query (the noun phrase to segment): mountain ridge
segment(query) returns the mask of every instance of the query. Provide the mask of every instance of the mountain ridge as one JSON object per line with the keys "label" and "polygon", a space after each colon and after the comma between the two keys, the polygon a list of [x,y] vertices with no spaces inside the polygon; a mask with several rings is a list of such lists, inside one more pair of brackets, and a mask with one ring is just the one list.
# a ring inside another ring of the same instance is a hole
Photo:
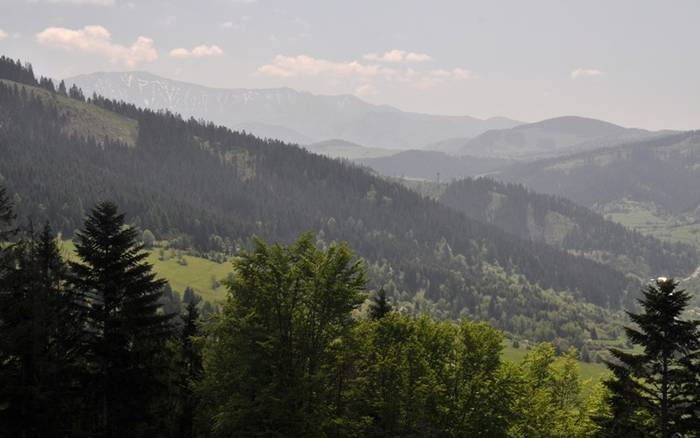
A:
{"label": "mountain ridge", "polygon": [[192,117],[205,119],[235,129],[241,124],[256,123],[279,126],[293,130],[315,142],[336,138],[371,147],[387,149],[405,149],[414,148],[449,137],[466,136],[470,137],[490,129],[517,126],[520,122],[501,117],[496,117],[484,120],[468,116],[447,116],[405,112],[392,106],[371,104],[351,95],[326,96],[285,88],[261,89],[229,88],[214,88],[161,77],[151,73],[133,72],[110,72],[75,76],[65,79],[68,85],[76,85],[88,95],[95,93],[111,99],[121,100],[154,110],[165,109],[181,114],[185,118]]}
{"label": "mountain ridge", "polygon": [[508,129],[490,130],[467,141],[456,153],[460,155],[483,156],[524,160],[530,160],[562,155],[604,147],[610,147],[626,142],[663,135],[663,131],[657,132],[636,128],[627,128],[602,120],[578,116],[561,116],[516,126]]}

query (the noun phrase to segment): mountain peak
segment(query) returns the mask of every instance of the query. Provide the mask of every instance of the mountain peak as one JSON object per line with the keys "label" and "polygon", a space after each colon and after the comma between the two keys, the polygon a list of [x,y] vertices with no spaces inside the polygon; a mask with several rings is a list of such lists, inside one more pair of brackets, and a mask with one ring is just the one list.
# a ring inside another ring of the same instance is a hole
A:
{"label": "mountain peak", "polygon": [[615,134],[628,129],[621,126],[608,122],[596,119],[578,116],[568,115],[547,119],[537,122],[518,126],[514,129],[524,130],[536,128],[537,129],[542,129],[581,136],[596,137]]}

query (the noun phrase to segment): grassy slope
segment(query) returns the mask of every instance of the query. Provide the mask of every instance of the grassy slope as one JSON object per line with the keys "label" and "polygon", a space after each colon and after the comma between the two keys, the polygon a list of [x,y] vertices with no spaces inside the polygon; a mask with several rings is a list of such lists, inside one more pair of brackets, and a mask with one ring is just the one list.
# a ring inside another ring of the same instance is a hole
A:
{"label": "grassy slope", "polygon": [[29,86],[6,80],[0,79],[1,83],[17,86],[29,91],[43,100],[55,102],[68,118],[69,122],[65,129],[70,132],[101,139],[107,137],[114,140],[118,140],[130,146],[135,146],[138,134],[138,125],[137,121],[106,110],[95,105],[83,102],[47,91],[41,88]]}
{"label": "grassy slope", "polygon": [[685,243],[700,248],[700,225],[694,217],[677,217],[663,212],[651,204],[623,200],[618,202],[605,205],[600,211],[609,219],[622,224],[627,227],[663,240]]}
{"label": "grassy slope", "polygon": [[[608,375],[608,371],[605,365],[598,363],[590,363],[578,361],[579,366],[580,378],[584,382],[596,383]],[[524,348],[515,348],[509,345],[505,345],[503,351],[503,359],[508,362],[519,363],[523,361],[528,352],[528,350]]]}
{"label": "grassy slope", "polygon": [[[181,294],[186,287],[191,287],[207,301],[222,301],[225,296],[225,289],[223,285],[214,290],[212,278],[220,281],[226,278],[232,269],[230,262],[218,263],[202,258],[185,255],[181,257],[186,261],[186,265],[181,264],[176,257],[171,256],[171,252],[166,249],[164,261],[160,259],[159,251],[157,249],[149,255],[147,261],[152,264],[157,275],[167,280],[173,289]],[[73,242],[69,241],[62,241],[62,248],[67,258],[73,257],[75,249]]]}

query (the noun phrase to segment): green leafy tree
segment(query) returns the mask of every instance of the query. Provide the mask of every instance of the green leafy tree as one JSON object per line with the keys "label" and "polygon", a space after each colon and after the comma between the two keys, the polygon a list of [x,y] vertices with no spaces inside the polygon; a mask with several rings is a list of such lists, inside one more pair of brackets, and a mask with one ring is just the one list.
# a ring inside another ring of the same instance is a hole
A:
{"label": "green leafy tree", "polygon": [[591,412],[595,411],[599,397],[598,392],[584,398],[577,360],[578,352],[572,347],[561,358],[555,356],[555,347],[549,343],[537,344],[526,357],[521,367],[521,386],[516,390],[518,399],[517,420],[508,433],[513,437],[580,437],[593,436],[598,428],[590,419]]}
{"label": "green leafy tree", "polygon": [[352,348],[354,361],[348,382],[344,385],[342,423],[345,428],[339,435],[352,436],[505,436],[516,413],[513,409],[518,380],[515,368],[502,364],[500,359],[502,336],[490,326],[467,321],[457,324],[450,322],[436,322],[427,317],[413,319],[395,311],[378,320],[363,320],[355,329],[354,344]]}
{"label": "green leafy tree", "polygon": [[610,350],[614,359],[606,363],[614,375],[606,384],[610,392],[608,400],[611,410],[610,416],[601,421],[603,427],[610,435],[625,430],[630,430],[641,436],[688,436],[697,432],[699,426],[700,402],[698,389],[700,348],[699,322],[681,319],[691,297],[685,290],[678,289],[678,283],[672,279],[660,278],[647,286],[640,301],[642,313],[627,313],[635,326],[625,328],[628,339],[634,344],[643,347],[643,353],[635,354],[616,349]]}
{"label": "green leafy tree", "polygon": [[336,367],[340,350],[353,324],[350,313],[364,301],[365,274],[361,261],[353,261],[352,253],[344,244],[331,246],[326,250],[320,250],[312,242],[312,236],[308,233],[291,246],[268,245],[257,239],[253,251],[242,253],[234,262],[234,276],[228,283],[228,296],[222,312],[209,333],[204,355],[205,377],[201,385],[204,407],[204,424],[210,424],[214,436],[250,436],[260,434],[280,436],[319,436],[331,425],[334,413]]}
{"label": "green leafy tree", "polygon": [[141,239],[145,248],[148,249],[154,248],[153,247],[156,242],[156,239],[154,233],[147,229],[145,230],[144,230],[142,234]]}
{"label": "green leafy tree", "polygon": [[76,234],[76,251],[80,261],[70,263],[75,288],[83,295],[88,306],[86,310],[88,338],[87,343],[90,377],[85,387],[92,396],[90,403],[94,404],[94,434],[109,437],[148,435],[149,406],[159,389],[159,377],[164,365],[165,341],[171,334],[170,316],[159,312],[159,302],[165,282],[156,278],[151,266],[144,261],[147,256],[138,242],[138,233],[132,228],[125,225],[124,217],[112,202],[101,202],[93,209],[82,230]]}

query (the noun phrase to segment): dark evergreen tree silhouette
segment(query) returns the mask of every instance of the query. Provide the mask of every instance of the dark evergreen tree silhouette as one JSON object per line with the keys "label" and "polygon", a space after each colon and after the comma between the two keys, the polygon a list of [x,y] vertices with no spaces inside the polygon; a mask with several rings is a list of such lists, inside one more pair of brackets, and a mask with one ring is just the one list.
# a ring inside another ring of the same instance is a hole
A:
{"label": "dark evergreen tree silhouette", "polygon": [[386,292],[384,288],[380,288],[378,292],[371,297],[369,308],[369,314],[371,319],[378,320],[382,318],[387,314],[393,310],[393,306],[390,303],[387,297]]}
{"label": "dark evergreen tree silhouette", "polygon": [[82,331],[80,305],[75,296],[67,286],[68,272],[50,228],[47,224],[39,235],[30,230],[13,249],[12,261],[15,267],[3,281],[3,291],[0,301],[0,365],[0,384],[4,389],[4,398],[9,405],[8,409],[0,410],[0,416],[7,416],[6,420],[13,425],[18,436],[52,436],[56,433],[68,433],[75,430],[72,414],[80,409],[77,389],[82,341]]}
{"label": "dark evergreen tree silhouette", "polygon": [[116,205],[110,202],[101,202],[93,209],[82,230],[77,234],[76,250],[81,261],[69,263],[74,274],[73,284],[84,296],[87,303],[88,352],[91,363],[91,374],[87,390],[92,391],[93,401],[97,408],[95,412],[95,433],[107,437],[148,435],[148,407],[160,387],[159,377],[165,366],[165,341],[171,335],[170,315],[159,314],[159,301],[165,281],[156,278],[151,266],[144,261],[147,256],[138,242],[138,233],[132,228],[125,225],[124,215],[119,213]]}
{"label": "dark evergreen tree silhouette", "polygon": [[198,306],[200,300],[198,296],[187,301],[185,310],[182,316],[183,323],[180,334],[180,359],[179,370],[180,378],[179,382],[180,400],[179,406],[180,410],[179,433],[180,438],[191,438],[195,436],[194,421],[199,403],[199,399],[195,392],[196,386],[203,377],[203,369],[201,349],[196,340],[202,334],[199,328],[200,318]]}
{"label": "dark evergreen tree silhouette", "polygon": [[[12,204],[8,196],[6,188],[0,185],[0,242],[8,242],[16,231],[14,225],[15,215]],[[0,247],[0,252],[7,249],[4,247]]]}
{"label": "dark evergreen tree silhouette", "polygon": [[636,431],[641,435],[666,437],[691,435],[697,431],[698,398],[697,383],[700,376],[697,372],[697,362],[700,354],[699,321],[688,321],[681,319],[691,297],[686,291],[677,289],[678,283],[671,279],[659,278],[655,283],[648,285],[640,302],[643,312],[628,314],[635,327],[625,327],[626,335],[632,343],[643,347],[643,353],[635,354],[616,349],[611,350],[614,360],[606,363],[615,375],[605,383],[610,391],[609,401],[613,416],[602,424],[609,432]]}

